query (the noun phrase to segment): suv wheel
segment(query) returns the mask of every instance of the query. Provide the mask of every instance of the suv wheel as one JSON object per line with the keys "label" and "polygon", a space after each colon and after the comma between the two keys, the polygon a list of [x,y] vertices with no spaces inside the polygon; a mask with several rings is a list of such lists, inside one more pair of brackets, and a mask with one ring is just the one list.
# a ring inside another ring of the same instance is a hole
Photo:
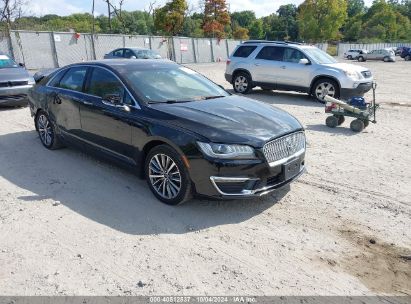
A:
{"label": "suv wheel", "polygon": [[233,82],[233,88],[235,92],[243,94],[247,94],[251,89],[251,78],[247,73],[243,72],[238,72],[240,73],[236,73]]}
{"label": "suv wheel", "polygon": [[338,85],[334,80],[330,79],[320,79],[315,82],[315,83],[313,87],[313,94],[317,101],[322,102],[320,103],[325,103],[324,98],[327,95],[338,99],[340,94],[339,93],[339,89]]}
{"label": "suv wheel", "polygon": [[359,62],[364,62],[365,60],[366,59],[362,56],[359,56],[358,59]]}
{"label": "suv wheel", "polygon": [[61,144],[57,135],[55,131],[55,128],[52,122],[50,121],[48,116],[46,112],[42,111],[40,111],[37,115],[35,121],[35,126],[37,131],[38,131],[40,139],[43,145],[48,149],[53,150],[62,147],[62,144]]}
{"label": "suv wheel", "polygon": [[172,148],[166,145],[161,145],[153,148],[147,156],[145,166],[145,177],[150,188],[154,195],[162,202],[169,205],[177,205],[183,203],[191,197],[191,182],[185,166],[179,154]]}

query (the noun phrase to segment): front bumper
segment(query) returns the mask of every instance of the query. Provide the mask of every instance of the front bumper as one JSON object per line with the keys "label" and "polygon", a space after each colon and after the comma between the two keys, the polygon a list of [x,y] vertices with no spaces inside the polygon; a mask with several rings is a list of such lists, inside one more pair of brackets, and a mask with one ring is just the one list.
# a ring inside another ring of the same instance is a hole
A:
{"label": "front bumper", "polygon": [[363,82],[359,83],[357,87],[349,88],[341,88],[340,97],[342,99],[348,100],[350,98],[356,96],[362,96],[367,92],[371,90],[372,86],[372,79],[371,81]]}
{"label": "front bumper", "polygon": [[28,99],[27,95],[28,91],[32,86],[33,85],[24,85],[26,86],[22,86],[8,87],[0,88],[0,106],[20,106],[27,105],[28,101]]}
{"label": "front bumper", "polygon": [[191,178],[194,183],[197,194],[204,196],[222,199],[235,199],[255,197],[259,197],[279,189],[287,185],[296,179],[304,173],[305,169],[304,161],[305,157],[305,152],[286,162],[295,162],[298,166],[296,174],[286,179],[286,175],[284,171],[286,167],[285,163],[275,164],[269,164],[263,160],[213,160],[202,159],[190,160],[190,164],[191,170],[190,174]]}

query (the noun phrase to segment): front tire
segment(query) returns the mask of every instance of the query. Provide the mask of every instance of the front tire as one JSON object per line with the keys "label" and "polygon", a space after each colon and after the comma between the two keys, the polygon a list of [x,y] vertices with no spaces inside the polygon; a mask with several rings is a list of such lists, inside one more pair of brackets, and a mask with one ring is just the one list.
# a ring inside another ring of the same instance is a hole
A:
{"label": "front tire", "polygon": [[233,81],[233,88],[236,93],[246,94],[252,89],[252,85],[251,82],[252,82],[251,78],[248,73],[243,72],[239,72],[235,74]]}
{"label": "front tire", "polygon": [[388,57],[384,57],[383,60],[385,62],[387,62],[391,59]]}
{"label": "front tire", "polygon": [[40,139],[43,145],[44,146],[48,149],[52,150],[60,148],[63,146],[60,141],[57,134],[56,135],[56,130],[54,125],[50,120],[48,114],[44,111],[41,110],[36,116],[35,122],[36,126],[36,130],[38,131]]}
{"label": "front tire", "polygon": [[350,126],[351,130],[355,132],[359,132],[363,131],[365,126],[364,127],[364,122],[362,120],[358,119],[354,119],[350,124]]}
{"label": "front tire", "polygon": [[340,95],[339,88],[337,82],[331,79],[329,79],[324,78],[316,81],[313,87],[313,95],[316,99],[318,101],[321,103],[325,103],[324,98],[327,95],[335,98],[338,99]]}
{"label": "front tire", "polygon": [[351,55],[348,55],[347,58],[348,60],[352,60],[353,59]]}
{"label": "front tire", "polygon": [[359,62],[364,62],[365,60],[366,59],[362,56],[359,56],[358,59]]}
{"label": "front tire", "polygon": [[161,145],[153,148],[148,154],[146,158],[145,169],[145,178],[153,194],[162,202],[169,205],[178,205],[188,200],[191,196],[191,182],[189,175],[180,155],[172,148],[167,145]]}

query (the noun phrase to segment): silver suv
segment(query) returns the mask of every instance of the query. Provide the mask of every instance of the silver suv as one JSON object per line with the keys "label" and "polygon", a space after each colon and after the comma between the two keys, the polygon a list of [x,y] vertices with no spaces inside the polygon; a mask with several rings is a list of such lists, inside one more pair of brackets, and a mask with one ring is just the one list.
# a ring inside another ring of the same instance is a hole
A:
{"label": "silver suv", "polygon": [[352,64],[340,63],[326,53],[315,47],[296,43],[286,42],[256,41],[246,41],[236,47],[233,53],[227,61],[225,76],[226,80],[232,84],[235,92],[245,94],[249,92],[252,88],[258,86],[265,90],[280,90],[304,92],[314,96],[318,101],[323,102],[323,98],[327,95],[337,98],[347,99],[353,96],[361,96],[371,89],[373,80],[371,72],[366,68]]}

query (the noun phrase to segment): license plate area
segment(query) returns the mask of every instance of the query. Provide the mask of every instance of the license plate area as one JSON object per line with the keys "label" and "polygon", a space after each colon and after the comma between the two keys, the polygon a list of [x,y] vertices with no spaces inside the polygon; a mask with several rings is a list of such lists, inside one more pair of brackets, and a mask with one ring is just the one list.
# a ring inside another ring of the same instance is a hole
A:
{"label": "license plate area", "polygon": [[301,164],[300,159],[295,159],[283,165],[283,169],[284,179],[286,181],[293,178],[294,177],[299,173],[301,168]]}

